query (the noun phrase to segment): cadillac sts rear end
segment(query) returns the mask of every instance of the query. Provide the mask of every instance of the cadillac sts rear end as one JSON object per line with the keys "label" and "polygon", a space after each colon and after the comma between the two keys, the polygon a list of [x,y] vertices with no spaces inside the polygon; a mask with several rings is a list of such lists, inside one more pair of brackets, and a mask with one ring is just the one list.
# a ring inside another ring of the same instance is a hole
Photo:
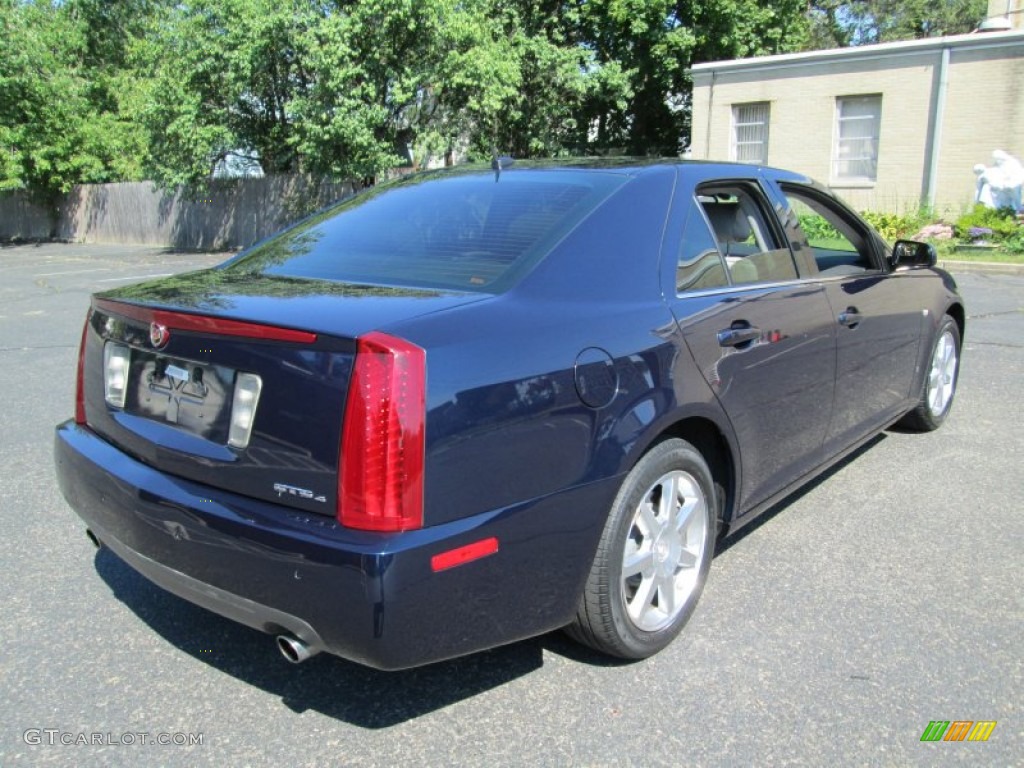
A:
{"label": "cadillac sts rear end", "polygon": [[626,175],[566,172],[465,174],[393,184],[330,210],[216,268],[93,296],[84,326],[79,357],[74,418],[56,428],[55,455],[60,488],[95,540],[156,584],[190,601],[276,637],[283,654],[294,662],[324,651],[381,669],[398,669],[448,658],[552,630],[571,621],[617,480],[594,477],[579,463],[554,454],[551,469],[514,482],[507,452],[589,451],[577,431],[552,438],[558,416],[586,410],[575,394],[571,356],[560,369],[543,358],[517,373],[506,341],[516,321],[545,348],[544,336],[562,320],[542,318],[512,291],[627,181]]}

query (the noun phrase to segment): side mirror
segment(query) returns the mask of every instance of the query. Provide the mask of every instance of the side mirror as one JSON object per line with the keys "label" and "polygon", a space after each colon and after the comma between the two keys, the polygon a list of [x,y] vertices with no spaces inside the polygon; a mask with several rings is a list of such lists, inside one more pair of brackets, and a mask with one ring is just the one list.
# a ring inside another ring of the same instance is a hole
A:
{"label": "side mirror", "polygon": [[934,267],[937,263],[937,254],[934,247],[930,244],[922,242],[907,240],[897,240],[893,247],[891,259],[892,268],[901,267]]}

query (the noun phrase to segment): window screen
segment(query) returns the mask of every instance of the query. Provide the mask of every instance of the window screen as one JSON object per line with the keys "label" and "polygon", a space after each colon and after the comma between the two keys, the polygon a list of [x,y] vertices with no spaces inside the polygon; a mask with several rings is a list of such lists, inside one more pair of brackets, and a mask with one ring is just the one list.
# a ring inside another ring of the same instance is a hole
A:
{"label": "window screen", "polygon": [[768,102],[753,103],[733,105],[733,128],[732,159],[741,162],[765,165],[768,161],[768,146],[770,107]]}
{"label": "window screen", "polygon": [[877,174],[880,128],[881,95],[838,97],[836,112],[837,116],[836,139],[834,150],[833,177],[837,179],[876,181]]}

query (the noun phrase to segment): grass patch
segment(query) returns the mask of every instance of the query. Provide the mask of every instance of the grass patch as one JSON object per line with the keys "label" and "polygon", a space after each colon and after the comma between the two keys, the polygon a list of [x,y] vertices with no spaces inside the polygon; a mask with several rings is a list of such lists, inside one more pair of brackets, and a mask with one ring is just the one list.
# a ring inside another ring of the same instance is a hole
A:
{"label": "grass patch", "polygon": [[955,261],[1024,264],[1024,253],[1014,253],[1001,248],[981,251],[975,250],[957,250],[954,244],[947,242],[935,243],[939,261]]}

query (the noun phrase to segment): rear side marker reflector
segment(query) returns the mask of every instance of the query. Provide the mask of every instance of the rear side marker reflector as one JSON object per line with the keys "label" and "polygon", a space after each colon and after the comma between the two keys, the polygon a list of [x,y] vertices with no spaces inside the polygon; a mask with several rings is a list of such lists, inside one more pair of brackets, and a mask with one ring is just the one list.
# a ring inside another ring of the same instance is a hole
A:
{"label": "rear side marker reflector", "polygon": [[232,336],[272,341],[281,341],[297,343],[314,343],[318,337],[315,333],[261,324],[215,317],[167,311],[107,300],[99,299],[94,301],[95,308],[148,324],[154,323],[165,328],[213,335]]}
{"label": "rear side marker reflector", "polygon": [[431,566],[433,571],[438,572],[471,562],[497,552],[499,548],[497,538],[492,537],[435,555],[431,559]]}

